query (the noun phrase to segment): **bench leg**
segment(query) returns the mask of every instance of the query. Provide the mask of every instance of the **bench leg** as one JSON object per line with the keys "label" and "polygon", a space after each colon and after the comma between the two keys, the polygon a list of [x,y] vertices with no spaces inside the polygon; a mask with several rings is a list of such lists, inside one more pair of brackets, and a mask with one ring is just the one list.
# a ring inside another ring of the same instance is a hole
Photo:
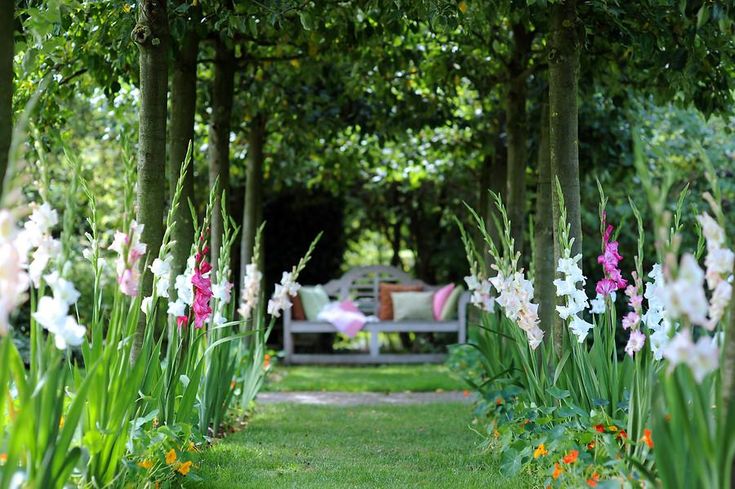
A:
{"label": "bench leg", "polygon": [[290,364],[294,353],[293,336],[290,327],[290,321],[284,321],[284,350],[285,356],[284,363]]}
{"label": "bench leg", "polygon": [[369,352],[371,357],[378,357],[380,352],[379,339],[379,332],[375,330],[370,332],[370,337]]}

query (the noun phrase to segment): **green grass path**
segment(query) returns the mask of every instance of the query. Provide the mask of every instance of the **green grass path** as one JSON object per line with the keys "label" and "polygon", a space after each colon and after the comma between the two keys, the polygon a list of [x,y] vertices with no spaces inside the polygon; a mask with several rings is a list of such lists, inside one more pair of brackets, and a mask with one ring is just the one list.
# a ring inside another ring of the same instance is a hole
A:
{"label": "green grass path", "polygon": [[265,387],[265,391],[331,391],[354,392],[398,392],[409,391],[418,392],[433,391],[437,389],[446,390],[463,390],[468,386],[453,374],[445,365],[385,365],[383,366],[361,366],[355,367],[333,366],[306,366],[278,367],[270,374]]}
{"label": "green grass path", "polygon": [[480,437],[469,428],[472,407],[466,404],[454,402],[404,406],[386,405],[366,405],[345,407],[286,404],[261,405],[245,431],[229,436],[204,452],[197,470],[207,482],[197,487],[216,488],[392,488],[514,488],[539,487],[538,482],[526,474],[509,480],[501,476],[491,454],[483,453],[477,447]]}

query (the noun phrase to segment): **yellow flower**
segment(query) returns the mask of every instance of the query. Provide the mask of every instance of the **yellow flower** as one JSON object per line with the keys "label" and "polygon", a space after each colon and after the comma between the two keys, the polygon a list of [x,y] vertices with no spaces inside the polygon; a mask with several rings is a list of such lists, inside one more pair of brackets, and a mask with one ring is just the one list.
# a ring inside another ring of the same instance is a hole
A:
{"label": "yellow flower", "polygon": [[461,1],[458,6],[458,8],[462,14],[465,14],[467,12],[468,8],[468,7],[465,1]]}
{"label": "yellow flower", "polygon": [[143,461],[138,463],[138,466],[144,469],[149,470],[151,469],[153,465],[153,461],[149,459],[147,459]]}
{"label": "yellow flower", "polygon": [[608,426],[608,431],[613,432],[617,432],[618,430],[617,426],[613,425],[609,425],[611,426]]}
{"label": "yellow flower", "polygon": [[196,451],[196,447],[193,441],[190,441],[188,448],[189,453],[190,452],[194,452]]}
{"label": "yellow flower", "polygon": [[59,424],[59,428],[63,428],[65,423],[65,420],[63,416],[60,419]]}
{"label": "yellow flower", "polygon": [[179,473],[185,476],[189,473],[190,469],[191,469],[192,463],[191,461],[184,462],[186,463],[181,464],[177,470]]}
{"label": "yellow flower", "polygon": [[166,463],[170,465],[174,463],[177,459],[177,455],[175,449],[171,448],[166,454],[165,459]]}
{"label": "yellow flower", "polygon": [[124,13],[129,13],[132,11],[132,7],[128,4],[124,4],[122,8]]}
{"label": "yellow flower", "polygon": [[536,459],[542,456],[548,455],[548,451],[545,447],[543,443],[541,443],[534,451],[533,455],[534,459]]}

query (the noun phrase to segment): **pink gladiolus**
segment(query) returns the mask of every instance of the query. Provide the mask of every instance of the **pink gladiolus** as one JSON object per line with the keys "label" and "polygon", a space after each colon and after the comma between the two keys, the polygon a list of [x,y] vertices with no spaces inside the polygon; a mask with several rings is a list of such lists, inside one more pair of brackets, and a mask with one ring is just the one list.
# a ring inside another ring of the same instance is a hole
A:
{"label": "pink gladiolus", "polygon": [[646,335],[639,330],[632,330],[628,342],[625,348],[625,352],[632,357],[636,353],[641,350],[645,343]]}
{"label": "pink gladiolus", "polygon": [[121,292],[126,295],[133,297],[137,296],[138,292],[138,276],[139,274],[136,269],[130,268],[123,270],[122,274],[118,276],[117,280],[120,287]]}
{"label": "pink gladiolus", "polygon": [[179,333],[184,325],[185,327],[188,322],[188,317],[186,316],[177,316],[176,319],[177,324],[179,331]]}
{"label": "pink gladiolus", "polygon": [[640,319],[639,315],[634,311],[629,311],[624,317],[622,321],[622,325],[624,329],[628,329],[635,326],[639,323]]}

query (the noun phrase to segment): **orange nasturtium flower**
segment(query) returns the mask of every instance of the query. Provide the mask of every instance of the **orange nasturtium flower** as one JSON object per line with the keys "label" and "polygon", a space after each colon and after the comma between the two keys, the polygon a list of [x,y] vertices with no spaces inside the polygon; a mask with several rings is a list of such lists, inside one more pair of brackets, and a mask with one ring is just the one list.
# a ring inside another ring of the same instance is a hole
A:
{"label": "orange nasturtium flower", "polygon": [[172,448],[166,453],[165,458],[166,463],[170,465],[174,463],[177,459],[177,455],[175,449]]}
{"label": "orange nasturtium flower", "polygon": [[566,454],[563,458],[563,462],[567,464],[571,464],[577,461],[578,455],[579,454],[578,450],[572,450]]}
{"label": "orange nasturtium flower", "polygon": [[553,479],[556,480],[560,477],[563,472],[563,470],[559,464],[558,462],[554,464],[554,470],[552,476]]}
{"label": "orange nasturtium flower", "polygon": [[541,443],[534,451],[533,455],[534,459],[536,459],[542,456],[548,455],[548,451],[545,447],[543,443]]}
{"label": "orange nasturtium flower", "polygon": [[594,440],[590,442],[587,445],[588,450],[593,450],[596,446],[596,444]]}
{"label": "orange nasturtium flower", "polygon": [[598,424],[594,426],[594,427],[597,432],[604,433],[605,429],[604,425],[600,424]]}
{"label": "orange nasturtium flower", "polygon": [[595,472],[594,472],[591,477],[591,478],[586,481],[589,487],[597,487],[599,480],[599,475]]}
{"label": "orange nasturtium flower", "polygon": [[149,470],[153,467],[153,461],[149,459],[146,459],[146,460],[139,462],[138,465],[139,466],[144,469]]}
{"label": "orange nasturtium flower", "polygon": [[626,431],[625,430],[621,430],[618,434],[616,438],[621,439],[627,439],[628,436]]}
{"label": "orange nasturtium flower", "polygon": [[263,367],[267,369],[268,368],[269,368],[271,360],[271,355],[267,354],[265,354],[264,357]]}
{"label": "orange nasturtium flower", "polygon": [[654,444],[652,439],[651,436],[651,430],[646,428],[645,430],[644,428],[644,435],[642,439],[646,444],[649,448],[653,448]]}
{"label": "orange nasturtium flower", "polygon": [[185,476],[189,473],[190,469],[191,469],[192,463],[191,461],[187,461],[180,465],[177,471],[181,474]]}
{"label": "orange nasturtium flower", "polygon": [[6,453],[0,453],[0,464],[3,464],[7,462],[7,458],[8,458]]}

